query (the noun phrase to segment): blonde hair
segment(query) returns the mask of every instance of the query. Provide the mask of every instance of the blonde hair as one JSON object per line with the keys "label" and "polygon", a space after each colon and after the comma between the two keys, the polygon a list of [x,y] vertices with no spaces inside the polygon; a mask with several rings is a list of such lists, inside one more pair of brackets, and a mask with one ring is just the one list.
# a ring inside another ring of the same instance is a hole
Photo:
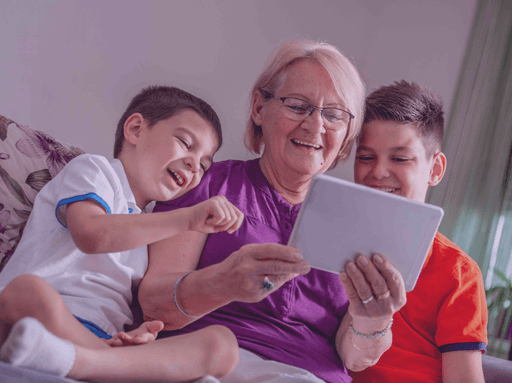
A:
{"label": "blonde hair", "polygon": [[252,117],[252,109],[255,93],[261,88],[275,94],[283,84],[287,70],[292,64],[307,59],[312,60],[325,68],[331,79],[338,95],[349,112],[355,116],[349,124],[347,134],[336,158],[330,168],[334,168],[339,160],[343,160],[349,156],[353,143],[360,131],[364,116],[364,106],[365,88],[357,70],[350,60],[335,47],[325,42],[316,42],[302,39],[283,43],[269,56],[269,62],[254,84],[250,96],[249,111],[244,140],[246,148],[256,154],[260,154],[264,145],[261,126],[256,125]]}

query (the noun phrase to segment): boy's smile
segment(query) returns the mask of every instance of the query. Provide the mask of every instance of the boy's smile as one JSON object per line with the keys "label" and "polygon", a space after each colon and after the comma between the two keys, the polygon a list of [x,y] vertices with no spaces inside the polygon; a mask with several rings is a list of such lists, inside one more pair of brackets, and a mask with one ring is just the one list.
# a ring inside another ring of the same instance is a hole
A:
{"label": "boy's smile", "polygon": [[356,183],[360,184],[398,195],[421,202],[425,201],[428,186],[434,186],[440,181],[444,172],[446,160],[442,152],[438,152],[428,159],[423,142],[419,136],[417,128],[411,125],[389,121],[375,120],[363,126],[357,148],[354,169],[354,178]]}

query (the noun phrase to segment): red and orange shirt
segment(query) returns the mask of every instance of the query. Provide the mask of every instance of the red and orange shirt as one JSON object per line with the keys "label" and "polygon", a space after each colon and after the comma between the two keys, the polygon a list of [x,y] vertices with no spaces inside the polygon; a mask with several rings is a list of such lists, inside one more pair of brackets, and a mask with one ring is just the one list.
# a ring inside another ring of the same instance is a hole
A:
{"label": "red and orange shirt", "polygon": [[487,336],[487,312],[485,292],[481,272],[476,262],[443,235],[437,233],[415,288],[407,294],[407,304],[394,316],[393,333],[393,343],[390,349],[384,353],[376,365],[360,372],[350,373],[355,382],[439,382],[442,378],[442,353],[463,350],[486,350]]}

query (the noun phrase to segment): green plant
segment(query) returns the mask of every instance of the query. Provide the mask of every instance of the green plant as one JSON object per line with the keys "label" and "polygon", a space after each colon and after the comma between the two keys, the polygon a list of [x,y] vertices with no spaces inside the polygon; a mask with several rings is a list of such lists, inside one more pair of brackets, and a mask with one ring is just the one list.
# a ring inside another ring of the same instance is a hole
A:
{"label": "green plant", "polygon": [[486,290],[486,296],[488,309],[489,325],[488,332],[490,338],[494,338],[494,348],[498,348],[499,342],[507,338],[512,318],[512,281],[505,276],[501,271],[495,269],[494,272],[505,284],[494,286]]}

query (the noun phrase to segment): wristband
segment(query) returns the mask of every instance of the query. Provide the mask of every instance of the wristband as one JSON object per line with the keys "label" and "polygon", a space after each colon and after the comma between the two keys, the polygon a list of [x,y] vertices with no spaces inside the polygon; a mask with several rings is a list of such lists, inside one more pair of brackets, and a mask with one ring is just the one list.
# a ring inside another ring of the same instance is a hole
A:
{"label": "wristband", "polygon": [[173,295],[174,303],[177,309],[184,315],[188,317],[194,318],[198,318],[201,316],[196,316],[188,314],[183,310],[180,307],[178,303],[177,296],[177,290],[178,286],[182,279],[193,272],[194,271],[191,271],[184,274],[179,278],[175,284],[173,292]]}

